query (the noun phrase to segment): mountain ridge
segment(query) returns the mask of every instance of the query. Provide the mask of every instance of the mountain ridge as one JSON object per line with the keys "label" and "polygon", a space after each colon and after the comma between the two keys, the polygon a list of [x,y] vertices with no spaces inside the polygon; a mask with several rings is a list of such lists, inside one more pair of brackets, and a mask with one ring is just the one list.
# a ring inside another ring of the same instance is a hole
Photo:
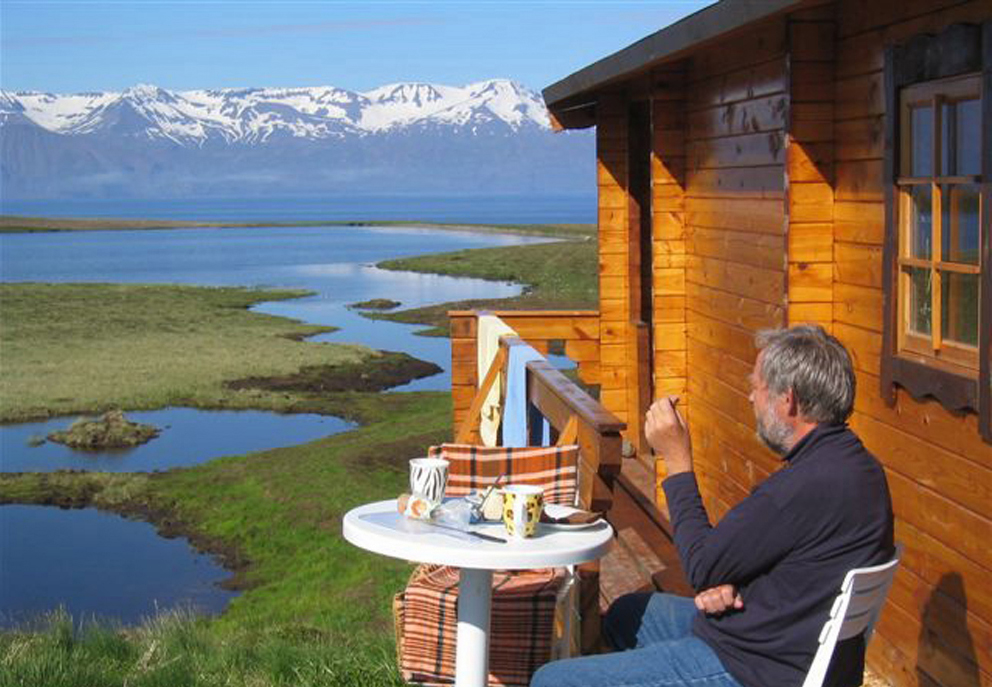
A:
{"label": "mountain ridge", "polygon": [[144,133],[150,137],[170,138],[181,145],[195,144],[217,134],[228,140],[252,143],[263,141],[278,128],[300,137],[325,138],[346,133],[364,135],[412,125],[421,120],[432,119],[463,125],[486,114],[513,130],[528,126],[550,129],[547,113],[538,94],[508,79],[491,79],[456,87],[419,82],[397,82],[359,93],[331,86],[229,88],[174,91],[149,84],[138,84],[122,91],[57,94],[34,91],[0,91],[0,126],[7,115],[18,113],[49,132],[66,135],[84,135],[116,123],[112,118],[126,111],[149,123]]}
{"label": "mountain ridge", "polygon": [[390,83],[361,93],[331,86],[226,88],[173,91],[142,83],[122,91],[69,94],[0,91],[0,199],[93,198],[169,198],[261,195],[410,193],[471,195],[492,193],[541,195],[593,193],[595,188],[594,137],[588,132],[554,133],[540,95],[508,79],[491,79],[458,86],[413,82]]}

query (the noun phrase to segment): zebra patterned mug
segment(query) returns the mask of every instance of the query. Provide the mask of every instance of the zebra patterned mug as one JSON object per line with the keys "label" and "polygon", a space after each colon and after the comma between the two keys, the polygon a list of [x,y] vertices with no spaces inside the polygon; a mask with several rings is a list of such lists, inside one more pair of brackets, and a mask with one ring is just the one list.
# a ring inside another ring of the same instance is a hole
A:
{"label": "zebra patterned mug", "polygon": [[417,458],[409,460],[410,468],[410,486],[412,495],[423,498],[433,506],[440,504],[444,495],[448,479],[449,461],[438,458]]}

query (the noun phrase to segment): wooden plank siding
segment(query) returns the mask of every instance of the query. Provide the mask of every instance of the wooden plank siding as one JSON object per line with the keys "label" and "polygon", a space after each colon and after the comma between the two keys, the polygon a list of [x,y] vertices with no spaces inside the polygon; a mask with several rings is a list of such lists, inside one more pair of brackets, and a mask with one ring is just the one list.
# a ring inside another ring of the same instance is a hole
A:
{"label": "wooden plank siding", "polygon": [[600,403],[623,421],[628,423],[627,392],[627,351],[631,336],[629,327],[633,295],[631,287],[630,202],[628,190],[628,103],[624,93],[603,94],[597,106],[597,148],[598,236],[601,268],[599,280],[601,344],[600,381]]}
{"label": "wooden plank siding", "polygon": [[833,293],[833,195],[834,173],[833,127],[835,22],[828,15],[821,14],[815,19],[790,17],[786,26],[789,56],[790,119],[786,158],[786,172],[790,209],[805,200],[827,206],[821,217],[808,212],[790,212],[786,253],[788,257],[788,302],[787,323],[819,322],[831,330]]}
{"label": "wooden plank siding", "polygon": [[833,332],[851,350],[858,376],[858,398],[851,426],[887,468],[897,521],[897,539],[906,546],[904,559],[869,653],[869,663],[898,687],[923,686],[957,687],[992,684],[992,561],[987,544],[992,530],[992,448],[981,440],[975,415],[951,414],[935,401],[917,401],[900,389],[893,408],[881,398],[878,375],[882,344],[882,246],[884,239],[883,157],[884,147],[883,48],[922,33],[935,33],[953,23],[987,21],[992,13],[988,2],[906,2],[864,3],[845,0],[837,4],[837,26],[834,129],[835,135],[834,275]]}
{"label": "wooden plank siding", "polygon": [[[683,412],[690,413],[687,391],[686,267],[687,243],[685,229],[686,179],[691,153],[686,144],[687,105],[686,98],[686,71],[682,64],[654,74],[654,80],[666,82],[667,98],[652,101],[653,138],[652,143],[652,224],[651,249],[653,257],[653,293],[654,306],[653,329],[653,396],[679,395],[683,400]],[[660,485],[665,476],[664,464],[645,450],[636,456],[646,473],[654,476],[652,488],[643,496],[654,499],[658,508],[667,515],[667,505]],[[643,417],[638,417],[636,422],[643,426]]]}
{"label": "wooden plank siding", "polygon": [[[784,325],[787,316],[788,240],[786,177],[788,170],[789,90],[786,23],[776,19],[741,36],[739,40],[697,53],[690,59],[687,77],[685,224],[686,393],[697,473],[704,501],[712,518],[719,518],[777,465],[777,461],[756,441],[747,381],[754,359],[753,335],[759,329]],[[803,240],[810,253],[816,253],[815,229]],[[663,464],[659,460],[658,475],[663,475]]]}

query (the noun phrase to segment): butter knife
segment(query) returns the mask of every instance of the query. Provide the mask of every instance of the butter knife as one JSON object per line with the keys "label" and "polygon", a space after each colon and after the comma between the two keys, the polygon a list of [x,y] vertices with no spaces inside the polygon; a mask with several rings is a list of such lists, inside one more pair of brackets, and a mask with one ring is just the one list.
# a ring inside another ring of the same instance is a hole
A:
{"label": "butter knife", "polygon": [[469,530],[465,530],[452,526],[430,521],[421,521],[425,524],[434,527],[464,534],[492,542],[499,543],[507,543],[507,540],[499,537]]}

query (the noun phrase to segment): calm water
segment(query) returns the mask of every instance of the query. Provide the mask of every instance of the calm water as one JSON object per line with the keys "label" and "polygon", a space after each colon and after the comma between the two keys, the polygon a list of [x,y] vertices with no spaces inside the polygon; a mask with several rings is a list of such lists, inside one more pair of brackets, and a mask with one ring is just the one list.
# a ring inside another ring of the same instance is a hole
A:
{"label": "calm water", "polygon": [[[380,270],[373,265],[383,259],[435,252],[540,241],[534,238],[397,228],[257,228],[249,229],[0,234],[0,279],[7,281],[169,283],[305,288],[316,294],[307,298],[260,304],[256,310],[342,328],[320,340],[362,343],[378,349],[403,351],[440,365],[446,372],[402,387],[408,389],[449,389],[450,350],[448,340],[413,336],[419,327],[367,320],[346,307],[371,298],[392,298],[407,308],[457,299],[513,296],[520,288],[512,284]],[[150,526],[95,512],[5,506],[0,509],[0,580],[0,615],[11,621],[64,604],[75,613],[97,613],[133,622],[156,608],[191,600],[206,612],[221,610],[232,594],[214,586],[226,574],[214,561],[196,554],[183,542],[161,540]],[[217,413],[175,408],[153,413],[129,413],[136,419],[166,428],[157,439],[126,453],[81,454],[51,443],[31,449],[28,438],[66,426],[72,418],[0,427],[0,468],[9,471],[67,468],[119,471],[158,470],[271,447],[299,444],[346,428],[340,419],[260,413]],[[171,566],[190,566],[203,576],[184,577],[178,573],[162,583],[159,573]],[[110,573],[122,571],[126,579],[107,585]]]}
{"label": "calm water", "polygon": [[109,217],[179,219],[234,222],[245,221],[370,221],[409,220],[457,223],[592,223],[596,221],[596,190],[592,188],[588,194],[577,196],[473,196],[451,197],[427,196],[361,196],[306,198],[287,198],[147,200],[96,200],[0,201],[0,213],[30,216]]}
{"label": "calm water", "polygon": [[[99,617],[134,624],[160,610],[191,607],[205,613],[218,613],[235,594],[216,586],[229,576],[210,556],[196,553],[183,538],[167,539],[157,536],[152,525],[91,509],[65,510],[50,507],[6,505],[0,507],[0,554],[3,560],[3,573],[0,577],[0,626],[6,627],[33,619],[42,609],[51,609],[61,602],[77,623]],[[16,556],[30,555],[31,565],[26,569],[16,564]]]}
{"label": "calm water", "polygon": [[134,448],[98,451],[77,451],[55,442],[46,442],[40,446],[29,446],[32,437],[45,437],[51,432],[67,428],[75,418],[58,418],[45,421],[4,426],[0,432],[0,472],[46,472],[61,469],[88,470],[106,472],[148,472],[198,464],[219,457],[300,444],[346,430],[354,425],[339,418],[310,414],[283,415],[257,411],[201,411],[189,408],[169,408],[161,410],[128,412],[128,419],[157,427],[162,431],[154,440]]}

